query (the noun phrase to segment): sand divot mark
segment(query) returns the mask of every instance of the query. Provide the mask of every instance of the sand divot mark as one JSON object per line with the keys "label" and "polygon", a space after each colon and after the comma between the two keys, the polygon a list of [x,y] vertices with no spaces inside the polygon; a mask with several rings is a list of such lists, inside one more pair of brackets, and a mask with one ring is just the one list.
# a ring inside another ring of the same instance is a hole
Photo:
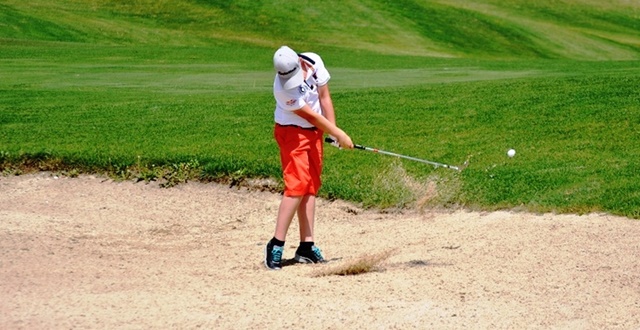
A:
{"label": "sand divot mark", "polygon": [[397,252],[397,249],[391,249],[383,252],[372,254],[365,254],[337,265],[333,266],[323,267],[315,271],[310,275],[313,277],[319,277],[336,275],[341,276],[357,275],[371,272],[380,271],[383,269],[382,264],[390,257]]}

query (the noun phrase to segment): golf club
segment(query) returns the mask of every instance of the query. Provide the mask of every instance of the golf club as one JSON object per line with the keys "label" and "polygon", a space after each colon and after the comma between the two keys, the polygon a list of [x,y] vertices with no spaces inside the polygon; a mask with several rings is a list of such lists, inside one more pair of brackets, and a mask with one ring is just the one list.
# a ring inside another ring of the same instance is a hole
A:
{"label": "golf club", "polygon": [[[454,166],[450,165],[412,157],[399,154],[378,149],[360,145],[354,143],[354,148],[361,150],[369,151],[373,152],[401,158],[419,162],[428,164],[432,165],[436,167],[441,167],[450,169],[460,171],[467,167],[469,161],[467,161],[461,166]],[[325,142],[329,143],[335,146],[338,146],[338,142],[333,139],[329,137],[325,137]]]}

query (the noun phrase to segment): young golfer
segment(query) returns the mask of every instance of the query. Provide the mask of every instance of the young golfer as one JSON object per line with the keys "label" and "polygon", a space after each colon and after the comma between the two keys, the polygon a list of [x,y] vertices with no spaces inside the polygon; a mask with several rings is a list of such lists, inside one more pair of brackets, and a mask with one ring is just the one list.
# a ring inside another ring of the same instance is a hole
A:
{"label": "young golfer", "polygon": [[274,135],[280,149],[280,156],[285,187],[284,193],[278,211],[274,236],[265,247],[265,264],[268,269],[280,270],[286,235],[295,214],[299,218],[300,244],[295,253],[295,260],[302,263],[316,263],[325,261],[320,249],[314,244],[314,220],[316,196],[321,184],[323,149],[323,134],[327,133],[336,139],[342,148],[354,148],[353,143],[348,135],[336,125],[334,109],[328,86],[330,75],[320,57],[314,53],[297,53],[287,46],[283,46],[276,51],[273,58],[276,75],[274,80],[273,91],[276,102]]}

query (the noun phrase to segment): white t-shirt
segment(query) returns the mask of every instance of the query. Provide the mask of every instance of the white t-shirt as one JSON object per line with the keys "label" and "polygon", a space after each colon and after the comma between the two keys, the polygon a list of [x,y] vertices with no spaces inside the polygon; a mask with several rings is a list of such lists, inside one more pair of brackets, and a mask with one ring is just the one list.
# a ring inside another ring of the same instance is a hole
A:
{"label": "white t-shirt", "polygon": [[283,125],[295,125],[303,127],[313,127],[313,125],[301,117],[292,112],[301,108],[307,103],[315,113],[323,114],[320,105],[318,91],[318,87],[327,84],[330,78],[330,74],[326,69],[320,56],[314,53],[301,53],[301,60],[312,66],[307,70],[305,82],[301,85],[289,90],[284,90],[277,74],[274,80],[273,92],[276,103],[275,111],[274,115],[276,123]]}

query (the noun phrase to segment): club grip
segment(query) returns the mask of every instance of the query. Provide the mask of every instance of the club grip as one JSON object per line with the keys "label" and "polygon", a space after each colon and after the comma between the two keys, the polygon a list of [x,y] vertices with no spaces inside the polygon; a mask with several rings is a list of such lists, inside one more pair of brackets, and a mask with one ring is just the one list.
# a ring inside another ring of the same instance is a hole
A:
{"label": "club grip", "polygon": [[[339,142],[329,137],[325,137],[325,140],[323,140],[327,143],[333,144],[337,144]],[[354,148],[357,149],[366,150],[366,147],[361,145],[355,144],[354,143]]]}

